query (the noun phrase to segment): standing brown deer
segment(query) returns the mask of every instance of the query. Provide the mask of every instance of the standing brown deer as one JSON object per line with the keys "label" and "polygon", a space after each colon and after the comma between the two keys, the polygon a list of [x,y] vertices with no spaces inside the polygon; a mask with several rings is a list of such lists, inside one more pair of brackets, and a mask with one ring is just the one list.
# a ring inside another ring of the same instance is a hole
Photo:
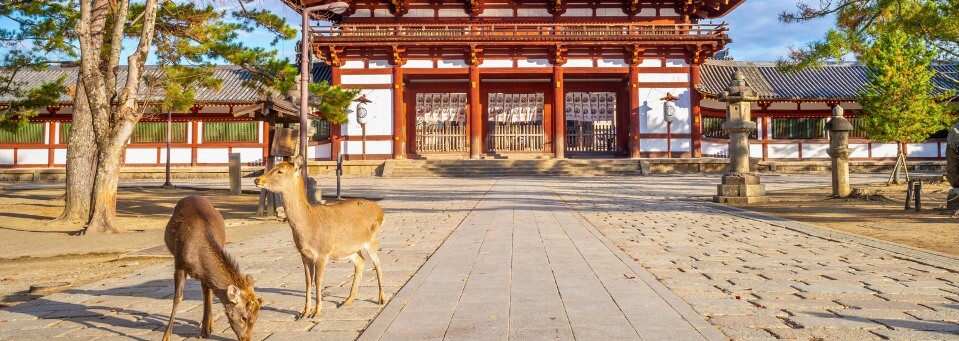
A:
{"label": "standing brown deer", "polygon": [[[366,261],[361,250],[366,250],[372,261],[376,272],[379,289],[379,304],[383,304],[385,300],[380,262],[377,252],[378,248],[378,237],[384,217],[382,208],[372,201],[361,199],[351,199],[328,205],[310,204],[305,195],[305,185],[301,170],[305,163],[303,156],[297,156],[293,163],[281,162],[265,174],[253,180],[258,187],[282,194],[284,208],[292,230],[295,244],[300,253],[304,267],[306,284],[306,297],[304,309],[296,319],[320,315],[322,298],[322,280],[327,262],[332,259],[350,259],[354,265],[354,275],[350,294],[341,305],[348,305],[352,303],[356,295]],[[314,309],[310,311],[311,299],[310,288],[314,285],[317,299]]]}
{"label": "standing brown deer", "polygon": [[223,218],[207,199],[200,196],[188,196],[178,202],[165,231],[165,244],[174,257],[175,273],[175,291],[171,316],[163,340],[168,341],[172,333],[177,308],[182,298],[184,283],[187,275],[201,282],[203,294],[203,317],[201,325],[201,337],[207,337],[213,329],[212,300],[215,294],[223,304],[229,323],[239,340],[250,340],[254,324],[263,301],[255,296],[253,278],[249,275],[242,275],[235,261],[223,250],[225,239],[225,229]]}

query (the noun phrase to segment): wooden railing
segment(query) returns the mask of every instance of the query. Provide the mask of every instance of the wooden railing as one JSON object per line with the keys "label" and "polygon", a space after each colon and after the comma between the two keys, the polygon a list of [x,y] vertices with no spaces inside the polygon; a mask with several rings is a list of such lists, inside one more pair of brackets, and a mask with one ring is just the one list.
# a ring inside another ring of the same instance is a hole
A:
{"label": "wooden railing", "polygon": [[572,121],[572,124],[567,124],[566,147],[567,151],[576,152],[613,152],[618,151],[617,130],[615,125],[611,122],[588,122]]}
{"label": "wooden railing", "polygon": [[463,152],[467,151],[466,126],[461,126],[416,125],[416,151],[422,153]]}
{"label": "wooden railing", "polygon": [[609,39],[622,40],[679,39],[686,37],[701,39],[707,39],[724,37],[727,30],[726,24],[651,24],[629,23],[607,24],[583,23],[492,23],[474,24],[465,23],[461,24],[349,24],[325,27],[314,27],[313,32],[316,42],[346,42],[365,41],[378,41],[401,40],[407,38],[432,40],[434,38],[446,40],[527,40],[543,37],[555,40]]}
{"label": "wooden railing", "polygon": [[546,142],[545,131],[543,125],[535,124],[511,125],[503,125],[495,124],[491,126],[489,135],[487,137],[487,143],[490,151],[499,152],[513,152],[517,151],[536,152],[544,151]]}

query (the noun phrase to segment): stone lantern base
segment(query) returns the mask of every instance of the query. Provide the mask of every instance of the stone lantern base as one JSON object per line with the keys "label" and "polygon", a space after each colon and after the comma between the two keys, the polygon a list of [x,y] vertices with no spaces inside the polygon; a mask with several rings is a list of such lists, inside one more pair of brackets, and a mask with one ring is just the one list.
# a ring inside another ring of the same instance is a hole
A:
{"label": "stone lantern base", "polygon": [[722,178],[722,184],[718,185],[718,195],[714,196],[713,201],[717,203],[739,203],[743,204],[756,203],[768,203],[770,198],[765,195],[765,185],[760,183],[760,178],[758,175],[743,173],[727,173]]}

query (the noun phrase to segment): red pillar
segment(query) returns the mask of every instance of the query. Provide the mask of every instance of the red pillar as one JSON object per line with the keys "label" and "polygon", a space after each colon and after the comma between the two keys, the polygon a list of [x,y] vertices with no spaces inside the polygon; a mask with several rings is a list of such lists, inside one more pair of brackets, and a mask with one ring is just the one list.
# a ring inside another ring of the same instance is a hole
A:
{"label": "red pillar", "polygon": [[629,78],[628,82],[629,86],[629,104],[630,146],[630,158],[637,158],[641,157],[640,150],[640,107],[638,89],[638,68],[636,64],[631,64],[629,68]]}
{"label": "red pillar", "polygon": [[702,137],[701,114],[701,94],[695,89],[701,82],[701,68],[700,64],[693,64],[691,67],[691,87],[690,91],[691,97],[691,131],[691,149],[692,157],[697,158],[702,156]]}
{"label": "red pillar", "polygon": [[393,159],[404,159],[406,147],[406,124],[405,105],[403,102],[404,91],[403,80],[403,68],[397,64],[393,69]]}
{"label": "red pillar", "polygon": [[479,71],[477,65],[471,65],[469,68],[469,96],[468,100],[469,104],[469,125],[468,129],[470,138],[470,159],[479,159],[483,149],[482,138],[482,128],[483,122],[481,101],[479,88],[480,80]]}
{"label": "red pillar", "polygon": [[554,91],[553,98],[554,129],[553,140],[554,157],[558,159],[565,158],[565,140],[566,136],[565,121],[565,96],[563,72],[561,65],[554,65],[553,70]]}
{"label": "red pillar", "polygon": [[[331,160],[337,160],[340,154],[341,150],[341,143],[342,139],[341,134],[341,128],[340,124],[331,124],[331,139]],[[341,85],[341,70],[339,66],[331,66],[331,85]]]}

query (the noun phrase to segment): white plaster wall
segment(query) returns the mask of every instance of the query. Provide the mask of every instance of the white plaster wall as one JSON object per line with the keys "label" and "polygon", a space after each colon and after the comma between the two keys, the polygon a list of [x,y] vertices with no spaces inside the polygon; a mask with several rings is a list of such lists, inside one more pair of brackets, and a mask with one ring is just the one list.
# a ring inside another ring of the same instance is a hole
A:
{"label": "white plaster wall", "polygon": [[388,9],[375,9],[373,13],[374,13],[376,17],[391,17],[393,16]]}
{"label": "white plaster wall", "polygon": [[228,163],[228,148],[197,148],[197,163],[210,163],[214,164],[219,163],[224,164]]}
{"label": "white plaster wall", "polygon": [[244,163],[257,161],[263,159],[263,148],[232,148],[232,153],[240,153],[240,161]]}
{"label": "white plaster wall", "polygon": [[341,69],[361,69],[365,68],[365,63],[361,60],[348,60],[346,61],[345,61],[343,66],[341,66]]}
{"label": "white plaster wall", "polygon": [[897,145],[893,143],[894,144],[885,144],[873,143],[872,146],[872,157],[876,158],[880,158],[887,157],[887,158],[892,157],[892,158],[897,157]]}
{"label": "white plaster wall", "polygon": [[798,144],[769,144],[767,149],[769,158],[799,158],[799,151]]}
{"label": "white plaster wall", "polygon": [[715,100],[709,99],[702,99],[700,103],[701,107],[704,108],[717,109],[721,110],[725,110],[725,106],[724,103]]}
{"label": "white plaster wall", "polygon": [[687,152],[691,151],[691,141],[688,139],[677,139],[673,138],[670,142],[672,152]]}
{"label": "white plaster wall", "polygon": [[804,143],[802,148],[803,154],[803,158],[830,158],[826,151],[830,146],[827,144],[810,144]]}
{"label": "white plaster wall", "polygon": [[17,153],[17,164],[28,165],[44,165],[48,164],[48,149],[19,149]]}
{"label": "white plaster wall", "polygon": [[464,60],[449,59],[445,59],[443,60],[439,60],[437,64],[438,69],[439,68],[464,68],[468,67],[468,66]]}
{"label": "white plaster wall", "polygon": [[687,73],[640,73],[638,78],[638,82],[642,83],[655,82],[690,82],[690,75]]}
{"label": "white plaster wall", "polygon": [[618,17],[627,16],[627,14],[620,8],[601,8],[597,9],[597,16],[609,16]]}
{"label": "white plaster wall", "polygon": [[728,143],[718,143],[707,141],[703,141],[701,145],[702,154],[709,155],[728,154]]}
{"label": "white plaster wall", "polygon": [[597,67],[626,67],[629,65],[622,59],[598,59],[597,62]]}
{"label": "white plaster wall", "polygon": [[415,60],[411,59],[412,60],[407,60],[406,64],[403,65],[403,68],[433,68],[433,64],[432,60],[425,60],[419,59]]}
{"label": "white plaster wall", "polygon": [[10,165],[14,164],[14,150],[12,149],[0,149],[0,164],[6,165]]}
{"label": "white plaster wall", "polygon": [[487,59],[482,62],[479,66],[481,68],[511,68],[513,65],[513,61],[508,59]]}
{"label": "white plaster wall", "polygon": [[656,9],[652,8],[642,8],[637,15],[637,16],[650,17],[657,16],[657,14]]}
{"label": "white plaster wall", "polygon": [[[392,154],[392,141],[366,141],[366,154]],[[343,150],[347,154],[351,154],[362,155],[362,141],[345,141]]]}
{"label": "white plaster wall", "polygon": [[332,144],[328,143],[322,144],[316,146],[312,146],[309,150],[310,156],[312,158],[330,158],[332,154]]}
{"label": "white plaster wall", "polygon": [[664,101],[660,100],[665,96],[669,92],[680,99],[675,101],[676,107],[676,121],[671,125],[672,133],[683,134],[688,134],[690,131],[690,110],[691,106],[689,88],[640,88],[639,90],[641,133],[667,133],[667,125],[664,119]]}
{"label": "white plaster wall", "polygon": [[909,157],[938,157],[938,143],[910,143],[905,146]]}
{"label": "white plaster wall", "polygon": [[377,74],[373,75],[341,75],[341,82],[344,84],[392,84],[392,74]]}
{"label": "white plaster wall", "polygon": [[352,15],[349,16],[354,17],[369,17],[372,15],[372,11],[369,9],[356,9]]}
{"label": "white plaster wall", "polygon": [[517,67],[523,68],[536,67],[552,67],[552,64],[548,60],[544,59],[518,59],[517,62]]}
{"label": "white plaster wall", "polygon": [[469,14],[467,13],[462,9],[453,9],[443,8],[438,11],[440,17],[469,17]]}
{"label": "white plaster wall", "polygon": [[[190,164],[192,161],[192,150],[189,148],[171,148],[170,152],[171,158],[171,164]],[[160,158],[159,163],[164,164],[166,163],[166,148],[161,148],[160,152]]]}
{"label": "white plaster wall", "polygon": [[58,149],[54,149],[54,164],[66,164],[66,158],[67,152],[65,148],[56,148]]}
{"label": "white plaster wall", "polygon": [[640,151],[651,152],[665,152],[667,149],[667,139],[640,139]]}
{"label": "white plaster wall", "polygon": [[[361,91],[361,95],[366,95],[366,98],[373,101],[367,105],[368,117],[368,122],[366,126],[366,135],[392,135],[392,123],[393,115],[392,90],[388,89],[366,89]],[[359,104],[354,102],[350,108],[352,112],[349,116],[349,122],[341,128],[344,136],[362,136],[362,128],[355,120],[356,105]]]}
{"label": "white plaster wall", "polygon": [[553,17],[546,8],[521,8],[517,10],[517,16],[522,17]]}
{"label": "white plaster wall", "polygon": [[[191,140],[191,143],[201,144],[202,143],[204,139],[203,134],[203,130],[204,122],[200,121],[201,122],[197,122],[197,141],[193,142]],[[189,139],[193,140],[192,139],[192,131],[193,133],[192,128],[188,130],[190,134],[187,136],[191,136]],[[188,126],[192,127],[193,126],[188,124]]]}
{"label": "white plaster wall", "polygon": [[642,67],[660,67],[661,65],[661,60],[657,59],[645,59],[637,66]]}
{"label": "white plaster wall", "polygon": [[369,69],[381,69],[392,68],[392,65],[386,60],[370,60],[368,64]]}
{"label": "white plaster wall", "polygon": [[126,151],[125,163],[130,164],[153,164],[158,163],[157,158],[157,148],[128,148]]}
{"label": "white plaster wall", "polygon": [[667,59],[666,62],[666,67],[688,67],[689,65],[685,60],[681,59]]}
{"label": "white plaster wall", "polygon": [[850,144],[849,147],[852,151],[850,158],[868,158],[869,154],[869,149],[867,144]]}
{"label": "white plaster wall", "polygon": [[568,59],[566,65],[565,63],[564,67],[592,67],[593,65],[593,60],[591,59]]}
{"label": "white plaster wall", "polygon": [[431,18],[435,16],[435,13],[433,9],[423,8],[419,9],[409,9],[407,13],[403,17],[418,18],[422,18],[424,17]]}
{"label": "white plaster wall", "polygon": [[757,143],[757,144],[750,143],[750,157],[753,158],[761,158],[762,156],[762,145]]}
{"label": "white plaster wall", "polygon": [[504,8],[499,8],[495,9],[485,9],[478,17],[509,17],[513,16],[513,10]]}
{"label": "white plaster wall", "polygon": [[661,16],[676,16],[680,15],[675,11],[677,10],[670,8],[661,8],[659,14]]}
{"label": "white plaster wall", "polygon": [[568,8],[564,14],[564,16],[573,17],[592,17],[593,14],[591,9],[585,8]]}

